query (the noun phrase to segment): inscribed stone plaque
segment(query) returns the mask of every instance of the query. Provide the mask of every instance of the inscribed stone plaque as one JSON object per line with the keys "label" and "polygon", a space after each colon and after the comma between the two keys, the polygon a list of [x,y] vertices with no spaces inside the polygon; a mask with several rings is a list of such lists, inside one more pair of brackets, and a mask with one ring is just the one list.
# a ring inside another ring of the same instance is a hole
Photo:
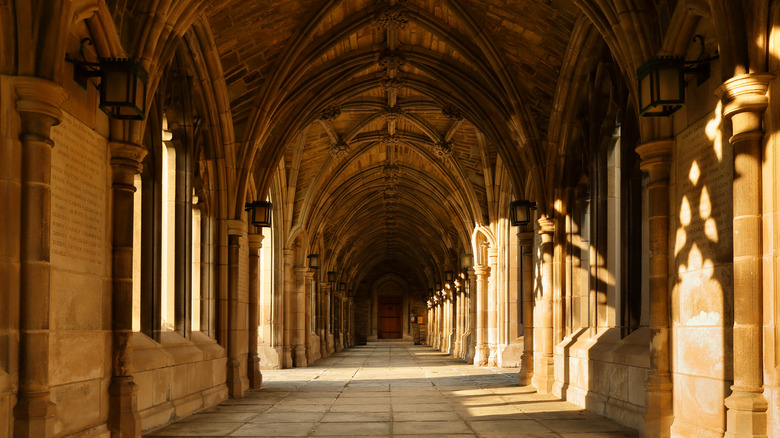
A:
{"label": "inscribed stone plaque", "polygon": [[51,261],[54,266],[81,272],[102,273],[105,263],[105,247],[107,196],[107,140],[80,121],[67,113],[63,113],[63,120],[59,125],[52,128],[51,136],[54,143],[52,154],[51,177],[51,204],[52,208],[51,239]]}
{"label": "inscribed stone plaque", "polygon": [[[679,262],[692,269],[706,265],[708,260],[714,265],[731,262],[732,238],[732,202],[731,198],[733,174],[733,163],[730,146],[722,134],[720,120],[709,116],[698,121],[677,136],[677,220],[678,226],[675,249]],[[700,256],[701,264],[695,262]]]}

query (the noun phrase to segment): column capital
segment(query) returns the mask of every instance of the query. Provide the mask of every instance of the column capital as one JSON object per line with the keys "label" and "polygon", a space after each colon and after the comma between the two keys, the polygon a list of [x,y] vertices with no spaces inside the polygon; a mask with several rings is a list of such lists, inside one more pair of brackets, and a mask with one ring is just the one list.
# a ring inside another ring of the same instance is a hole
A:
{"label": "column capital", "polygon": [[315,270],[311,269],[307,269],[307,270],[305,273],[305,277],[308,281],[312,281],[314,278],[315,274]]}
{"label": "column capital", "polygon": [[247,233],[248,229],[247,223],[242,220],[231,219],[233,220],[226,220],[227,230],[229,236],[241,236]]}
{"label": "column capital", "polygon": [[775,77],[771,73],[752,73],[735,77],[726,81],[717,89],[716,93],[722,100],[724,104],[723,112],[724,116],[732,121],[732,132],[735,136],[744,133],[754,131],[761,131],[761,125],[762,115],[768,104],[768,96],[766,95],[770,81]]}
{"label": "column capital", "polygon": [[262,243],[265,236],[259,233],[250,233],[248,236],[248,243],[250,250],[254,252],[259,251],[262,247]]}
{"label": "column capital", "polygon": [[294,273],[301,278],[305,277],[309,269],[307,267],[303,266],[295,266],[294,269]]}
{"label": "column capital", "polygon": [[534,233],[531,231],[523,231],[517,233],[518,240],[520,245],[525,249],[529,249],[533,245],[534,239]]}
{"label": "column capital", "polygon": [[646,172],[650,173],[656,170],[665,170],[668,172],[672,162],[672,158],[675,142],[673,138],[655,140],[644,143],[636,147],[635,151],[641,158],[640,169]]}
{"label": "column capital", "polygon": [[59,124],[62,119],[62,112],[61,108],[64,103],[69,97],[67,91],[60,85],[46,79],[28,76],[22,76],[14,78],[14,88],[18,98],[16,102],[16,108],[18,112],[23,113],[34,114],[47,117],[51,119],[49,127],[55,125]]}
{"label": "column capital", "polygon": [[114,171],[115,175],[119,172],[126,173],[129,175],[133,175],[141,173],[143,160],[149,151],[143,146],[127,142],[115,141],[109,141],[109,147],[111,154],[111,165]]}
{"label": "column capital", "polygon": [[478,265],[473,268],[475,274],[479,277],[486,276],[484,275],[489,275],[491,269],[489,266],[485,265]]}
{"label": "column capital", "polygon": [[545,236],[549,237],[550,241],[555,230],[555,221],[547,217],[542,217],[537,220],[539,227],[538,233],[545,239]]}

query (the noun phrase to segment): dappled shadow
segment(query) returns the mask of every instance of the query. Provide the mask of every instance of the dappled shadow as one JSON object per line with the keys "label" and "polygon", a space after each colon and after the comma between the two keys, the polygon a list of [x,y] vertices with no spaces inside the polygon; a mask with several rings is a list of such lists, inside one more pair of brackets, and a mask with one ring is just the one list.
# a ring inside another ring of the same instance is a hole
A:
{"label": "dappled shadow", "polygon": [[611,421],[586,412],[580,408],[551,396],[537,394],[533,388],[516,386],[516,370],[475,367],[458,359],[439,357],[431,347],[384,347],[362,346],[349,348],[306,368],[266,371],[263,389],[249,390],[243,398],[230,400],[147,435],[155,437],[178,436],[197,433],[220,436],[346,435],[362,434],[375,436],[437,434],[472,436],[553,436],[573,432],[593,432],[605,437],[635,437],[635,432]]}

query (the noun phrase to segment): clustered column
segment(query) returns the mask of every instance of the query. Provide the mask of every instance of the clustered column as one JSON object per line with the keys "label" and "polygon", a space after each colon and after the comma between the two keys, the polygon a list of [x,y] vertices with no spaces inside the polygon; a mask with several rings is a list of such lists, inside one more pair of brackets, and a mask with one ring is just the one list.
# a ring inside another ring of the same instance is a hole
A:
{"label": "clustered column", "polygon": [[535,358],[533,381],[539,393],[546,394],[551,393],[554,380],[553,335],[553,310],[552,306],[553,294],[553,237],[555,228],[553,219],[542,218],[538,220],[541,239],[542,273],[541,294],[536,295],[540,297],[536,302],[536,314],[534,320],[539,322],[534,331],[538,342]]}
{"label": "clustered column", "polygon": [[227,362],[227,382],[229,395],[233,398],[243,397],[245,386],[248,387],[248,379],[241,375],[241,368],[242,356],[246,339],[246,329],[240,324],[239,279],[240,237],[247,233],[247,226],[245,222],[238,220],[229,220],[228,225],[228,328],[227,351],[228,355]]}
{"label": "clustered column", "polygon": [[296,267],[295,271],[297,283],[295,289],[295,294],[292,300],[294,307],[295,334],[294,339],[294,366],[299,367],[307,367],[306,346],[306,334],[305,325],[306,321],[305,294],[305,277],[308,269],[304,267]]}
{"label": "clustered column", "polygon": [[481,265],[475,267],[476,281],[476,342],[474,364],[481,366],[487,365],[489,353],[488,346],[487,326],[488,308],[488,299],[487,295],[488,283],[487,277],[491,269],[487,266]]}
{"label": "clustered column", "polygon": [[769,82],[775,77],[770,74],[748,74],[733,78],[724,83],[718,90],[724,102],[724,116],[732,121],[732,136],[730,140],[733,150],[734,169],[733,192],[733,247],[734,293],[733,366],[734,383],[732,387],[732,393],[725,402],[727,408],[726,437],[755,437],[767,435],[767,402],[763,395],[762,284],[762,211],[761,207],[762,149],[762,125],[763,113],[768,103],[767,91]]}
{"label": "clustered column", "polygon": [[249,312],[248,316],[249,324],[249,345],[248,372],[250,388],[256,389],[262,387],[262,375],[260,371],[260,361],[258,353],[258,345],[259,337],[258,328],[260,324],[260,306],[259,299],[261,283],[260,274],[260,253],[264,236],[261,234],[249,234],[248,238],[249,248]]}
{"label": "clustered column", "polygon": [[650,345],[650,368],[645,385],[647,396],[647,412],[645,416],[645,428],[650,436],[667,436],[673,419],[672,404],[672,384],[670,370],[669,333],[668,253],[669,203],[669,177],[674,140],[662,140],[646,143],[636,148],[642,160],[640,167],[650,176],[647,187],[649,202],[649,246],[650,250],[649,273],[649,309],[652,338]]}
{"label": "clustered column", "polygon": [[51,126],[59,124],[62,116],[60,108],[67,98],[67,93],[58,85],[46,80],[33,78],[18,78],[15,87],[18,99],[16,103],[21,119],[22,163],[20,261],[20,357],[18,401],[14,409],[14,435],[22,437],[53,436],[53,419],[56,408],[50,397],[48,370],[49,366],[50,227],[51,195],[50,178],[52,141],[50,137]]}
{"label": "clustered column", "polygon": [[521,385],[530,385],[533,374],[534,365],[533,362],[533,350],[534,346],[533,339],[533,312],[534,306],[532,289],[533,283],[532,249],[534,237],[533,232],[523,232],[517,234],[520,247],[521,255],[521,299],[523,304],[522,308],[524,341],[523,353],[521,357],[521,366],[517,382]]}

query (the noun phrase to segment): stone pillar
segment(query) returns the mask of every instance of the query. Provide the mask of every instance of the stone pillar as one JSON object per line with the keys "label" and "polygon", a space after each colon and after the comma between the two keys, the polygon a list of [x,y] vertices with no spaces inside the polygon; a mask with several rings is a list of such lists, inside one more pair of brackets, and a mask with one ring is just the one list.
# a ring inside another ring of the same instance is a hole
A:
{"label": "stone pillar", "polygon": [[476,272],[474,268],[468,269],[468,279],[466,299],[467,302],[465,306],[466,318],[466,331],[464,337],[464,341],[465,359],[467,363],[473,363],[475,358],[477,315],[476,296]]}
{"label": "stone pillar", "polygon": [[762,171],[762,124],[763,114],[768,102],[767,92],[769,81],[775,77],[770,74],[747,74],[727,80],[718,91],[724,103],[724,116],[732,122],[732,136],[730,140],[733,150],[734,169],[733,192],[733,245],[734,295],[733,364],[734,382],[731,395],[726,398],[727,416],[725,437],[755,437],[767,435],[767,402],[763,395],[762,284],[762,199],[761,195]]}
{"label": "stone pillar", "polygon": [[542,272],[541,293],[536,295],[541,297],[536,302],[535,329],[537,338],[539,342],[537,346],[534,368],[533,382],[540,394],[551,394],[554,381],[553,334],[553,311],[552,307],[553,295],[553,239],[555,227],[553,219],[542,218],[538,220],[541,239]]}
{"label": "stone pillar", "polygon": [[333,305],[333,296],[334,292],[331,287],[327,290],[325,311],[326,319],[326,350],[329,355],[335,353],[334,343],[334,339],[335,333],[333,313],[331,309]]}
{"label": "stone pillar", "polygon": [[487,326],[488,312],[488,282],[487,278],[490,272],[490,266],[479,265],[475,268],[476,280],[476,342],[474,364],[481,366],[487,365],[489,354]]}
{"label": "stone pillar", "polygon": [[284,314],[283,321],[283,347],[282,368],[293,368],[293,348],[295,337],[294,298],[294,283],[293,262],[294,250],[286,247],[283,251],[283,268],[284,272],[283,295]]}
{"label": "stone pillar", "polygon": [[[21,213],[17,212],[17,217],[21,218],[20,231],[20,285],[19,389],[17,403],[14,408],[14,437],[47,437],[54,435],[53,424],[56,408],[51,399],[49,386],[50,274],[51,152],[53,145],[50,135],[51,127],[61,123],[61,106],[69,96],[60,86],[47,80],[29,77],[20,77],[16,79],[15,89],[17,95],[16,108],[21,118]],[[130,230],[132,246],[132,228]]]}
{"label": "stone pillar", "polygon": [[245,328],[241,324],[239,317],[241,315],[239,297],[239,277],[240,237],[247,232],[247,224],[240,220],[227,220],[228,230],[228,314],[227,383],[230,398],[239,398],[243,396],[245,387],[249,386],[247,377],[241,375],[242,347],[246,341]]}
{"label": "stone pillar", "polygon": [[458,278],[453,284],[452,294],[454,302],[453,311],[454,326],[453,333],[453,355],[459,358],[462,354],[462,345],[463,323],[463,296],[462,298],[463,290],[461,280]]}
{"label": "stone pillar", "polygon": [[296,278],[295,293],[293,299],[295,328],[294,329],[294,363],[295,367],[306,367],[308,363],[306,355],[306,329],[305,331],[306,317],[305,292],[307,267],[295,267],[295,274]]}
{"label": "stone pillar", "polygon": [[[488,361],[489,366],[497,366],[498,344],[498,291],[496,275],[490,275],[488,278],[488,312],[487,327],[489,356]],[[492,247],[488,249],[488,259],[491,273],[498,273],[498,265],[497,260],[498,252],[497,248]]]}
{"label": "stone pillar", "polygon": [[316,303],[316,295],[313,296],[314,280],[315,270],[307,270],[305,274],[304,296],[305,304],[305,309],[304,313],[305,319],[305,332],[304,341],[306,349],[306,353],[307,363],[311,364],[316,360],[315,351],[312,344],[314,340],[313,336],[315,328],[311,325],[312,317],[316,319],[316,305],[315,308],[314,314],[311,314],[313,305]]}
{"label": "stone pillar", "polygon": [[113,436],[139,436],[141,431],[141,421],[137,409],[137,390],[131,370],[132,358],[132,321],[133,227],[134,195],[134,176],[142,171],[141,163],[148,151],[142,146],[129,143],[111,141],[109,145],[111,151],[112,179],[112,246],[113,250],[112,267],[112,377],[109,387],[109,419],[108,424]]}
{"label": "stone pillar", "polygon": [[518,382],[520,386],[530,385],[532,379],[534,366],[533,361],[533,350],[534,346],[533,339],[533,323],[534,301],[532,290],[533,288],[533,260],[532,253],[534,238],[533,232],[522,232],[517,234],[521,255],[521,293],[522,307],[524,344],[520,370],[518,378]]}
{"label": "stone pillar", "polygon": [[325,358],[329,356],[327,344],[327,320],[326,305],[328,293],[330,289],[330,285],[327,283],[320,283],[320,289],[319,298],[320,302],[319,309],[319,315],[320,351],[321,357]]}
{"label": "stone pillar", "polygon": [[258,348],[259,328],[261,319],[260,314],[260,306],[259,299],[261,283],[260,274],[260,253],[264,236],[261,234],[249,234],[248,238],[249,250],[249,310],[248,314],[249,328],[249,347],[248,364],[249,387],[255,389],[262,387],[262,374],[260,370],[260,361],[258,353]]}
{"label": "stone pillar", "polygon": [[641,144],[636,150],[641,159],[641,169],[650,176],[647,187],[649,203],[649,248],[650,252],[649,271],[649,322],[652,339],[650,345],[650,368],[645,385],[647,396],[647,411],[645,415],[645,430],[648,436],[664,437],[670,434],[669,430],[673,420],[672,401],[672,383],[670,371],[669,268],[668,264],[669,244],[669,180],[674,140],[668,139]]}

